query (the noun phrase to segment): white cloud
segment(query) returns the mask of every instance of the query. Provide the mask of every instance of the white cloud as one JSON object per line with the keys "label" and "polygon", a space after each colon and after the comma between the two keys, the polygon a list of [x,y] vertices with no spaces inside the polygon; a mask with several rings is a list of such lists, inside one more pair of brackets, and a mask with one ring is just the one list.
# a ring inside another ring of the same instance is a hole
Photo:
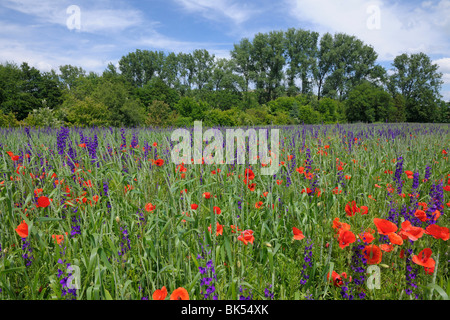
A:
{"label": "white cloud", "polygon": [[406,2],[401,4],[386,1],[344,0],[331,1],[327,0],[285,0],[287,11],[300,22],[314,24],[316,32],[342,32],[356,36],[368,44],[372,45],[379,56],[379,60],[386,61],[392,60],[396,56],[402,53],[416,53],[420,51],[430,54],[445,54],[450,48],[448,37],[450,33],[450,0],[443,0],[436,4],[426,3],[421,7],[412,7]]}
{"label": "white cloud", "polygon": [[205,18],[217,21],[223,20],[223,18],[230,20],[236,24],[241,24],[251,18],[258,10],[255,8],[248,7],[246,4],[242,4],[242,2],[229,0],[213,0],[215,1],[207,0],[173,0],[180,5],[186,10],[190,12],[196,12],[201,14]]}
{"label": "white cloud", "polygon": [[[138,26],[142,24],[143,20],[141,12],[133,9],[123,8],[119,5],[112,9],[105,9],[104,7],[84,1],[78,1],[82,3],[75,6],[79,9],[80,24],[80,28],[76,28],[77,31],[91,33],[114,32],[122,31],[128,28]],[[5,7],[36,18],[38,22],[46,24],[54,24],[67,27],[68,22],[75,13],[66,9],[73,5],[73,1],[64,0],[58,1],[46,0],[42,0],[38,2],[31,0],[4,0],[1,4]]]}

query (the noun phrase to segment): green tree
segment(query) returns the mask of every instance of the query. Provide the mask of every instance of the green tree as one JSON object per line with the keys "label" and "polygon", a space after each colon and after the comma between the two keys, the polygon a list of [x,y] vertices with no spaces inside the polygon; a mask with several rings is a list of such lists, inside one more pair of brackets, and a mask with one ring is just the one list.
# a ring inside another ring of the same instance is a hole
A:
{"label": "green tree", "polygon": [[285,64],[284,52],[285,48],[284,43],[284,31],[272,31],[268,33],[260,33],[256,34],[252,42],[251,58],[254,63],[254,70],[251,74],[251,77],[255,83],[257,92],[259,97],[258,99],[260,104],[265,103],[278,97],[284,92],[284,88],[281,84],[284,77],[284,73],[283,68]]}
{"label": "green tree", "polygon": [[442,73],[438,73],[438,65],[432,63],[431,59],[425,53],[409,54],[404,54],[400,55],[395,58],[393,64],[393,73],[389,79],[388,87],[392,95],[399,93],[405,98],[406,104],[406,120],[409,122],[432,122],[436,120],[437,114],[438,102],[440,99],[440,90],[443,83],[442,78]]}
{"label": "green tree", "polygon": [[87,97],[83,100],[76,99],[75,97],[71,96],[65,100],[62,108],[63,114],[64,112],[66,122],[71,125],[79,127],[106,126],[110,124],[109,120],[110,114],[107,107],[103,103],[96,101],[91,97]]}
{"label": "green tree", "polygon": [[285,50],[286,60],[288,64],[288,68],[286,72],[288,84],[288,95],[294,95],[299,91],[295,85],[295,80],[299,77],[301,84],[301,93],[306,94],[312,90],[312,75],[316,61],[318,40],[319,33],[293,28],[289,28],[285,34]]}
{"label": "green tree", "polygon": [[389,93],[367,82],[365,82],[353,88],[350,92],[347,100],[346,101],[346,117],[351,122],[368,122],[370,123],[378,121],[379,122],[392,121],[395,117],[396,110],[393,99]]}

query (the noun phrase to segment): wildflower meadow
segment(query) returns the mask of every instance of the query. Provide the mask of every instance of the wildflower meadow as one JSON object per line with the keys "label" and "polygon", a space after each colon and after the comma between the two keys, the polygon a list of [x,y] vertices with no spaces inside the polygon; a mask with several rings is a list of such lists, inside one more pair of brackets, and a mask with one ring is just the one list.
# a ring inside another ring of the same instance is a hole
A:
{"label": "wildflower meadow", "polygon": [[[249,142],[244,145],[245,163],[207,163],[218,151],[207,146],[212,142],[203,140],[201,161],[172,162],[172,154],[178,142],[171,140],[172,128],[47,128],[21,127],[0,129],[0,300],[447,300],[450,294],[449,257],[450,165],[450,128],[448,124],[379,123],[375,124],[343,124],[264,127],[279,130],[278,153],[270,152],[269,161],[277,161],[279,169],[273,174],[260,174],[270,164],[258,156],[249,160]],[[193,135],[193,127],[186,128]]]}

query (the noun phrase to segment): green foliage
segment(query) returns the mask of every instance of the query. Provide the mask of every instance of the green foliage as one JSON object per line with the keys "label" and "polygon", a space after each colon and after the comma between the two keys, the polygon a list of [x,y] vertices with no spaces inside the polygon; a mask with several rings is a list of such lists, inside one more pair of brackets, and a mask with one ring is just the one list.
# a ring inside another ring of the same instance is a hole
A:
{"label": "green foliage", "polygon": [[194,120],[203,120],[205,113],[208,108],[208,106],[205,102],[201,101],[196,101],[194,98],[190,97],[182,97],[176,105],[176,109],[181,116],[184,117],[190,117]]}
{"label": "green foliage", "polygon": [[0,127],[16,127],[21,125],[21,122],[17,120],[14,113],[11,112],[7,114],[0,113]]}
{"label": "green foliage", "polygon": [[41,127],[52,127],[57,128],[63,125],[63,121],[61,119],[61,115],[57,112],[47,107],[43,107],[38,109],[34,109],[31,113],[28,114],[27,118],[24,119],[24,123],[28,126]]}
{"label": "green foliage", "polygon": [[148,113],[145,122],[146,125],[160,127],[165,127],[170,124],[171,118],[174,118],[174,114],[172,113],[169,105],[163,101],[154,100],[148,107],[147,110]]}
{"label": "green foliage", "polygon": [[[256,34],[253,39],[243,38],[231,50],[229,59],[216,57],[205,49],[196,49],[189,53],[181,53],[141,50],[128,53],[119,60],[118,68],[110,63],[101,75],[70,65],[59,66],[59,75],[55,71],[41,72],[25,63],[18,66],[11,62],[0,65],[0,111],[4,114],[13,113],[18,121],[25,119],[33,110],[48,107],[59,112],[64,109],[61,118],[74,125],[127,126],[138,126],[146,123],[168,125],[206,119],[215,124],[219,118],[228,124],[315,123],[331,123],[351,121],[378,122],[382,121],[405,122],[448,122],[448,110],[439,93],[442,83],[442,75],[426,54],[401,54],[394,59],[392,73],[389,77],[385,68],[376,64],[377,54],[373,48],[354,36],[341,33],[332,34],[326,33],[319,37],[319,33],[307,30],[291,28],[286,31],[274,31]],[[168,114],[156,116],[154,100],[164,103],[159,110]],[[222,111],[235,110],[234,116],[225,116],[214,109]]]}
{"label": "green foliage", "polygon": [[295,104],[289,114],[292,118],[296,120],[297,123],[312,124],[317,124],[322,122],[322,117],[320,113],[312,108],[310,105],[303,105]]}
{"label": "green foliage", "polygon": [[108,109],[103,103],[95,101],[92,97],[87,97],[83,100],[79,100],[73,97],[71,97],[66,99],[64,103],[62,109],[64,113],[66,118],[66,122],[74,126],[81,127],[85,127],[100,126],[98,127],[108,126],[109,122],[109,114]]}
{"label": "green foliage", "polygon": [[149,81],[142,87],[137,89],[136,94],[138,98],[139,98],[143,105],[147,106],[155,100],[164,102],[169,105],[170,108],[173,108],[180,98],[178,92],[174,89],[170,87],[160,78],[154,77]]}
{"label": "green foliage", "polygon": [[438,73],[438,65],[432,63],[431,59],[422,52],[417,54],[403,54],[396,57],[393,62],[394,72],[389,79],[388,88],[393,95],[399,93],[404,96],[406,104],[406,120],[410,122],[433,122],[437,115],[438,102],[440,98],[439,91],[443,82],[442,79],[442,73]]}
{"label": "green foliage", "polygon": [[397,110],[394,105],[393,98],[385,91],[367,82],[357,86],[349,93],[349,97],[346,101],[346,116],[349,122],[369,122],[367,123],[378,122],[393,121]]}

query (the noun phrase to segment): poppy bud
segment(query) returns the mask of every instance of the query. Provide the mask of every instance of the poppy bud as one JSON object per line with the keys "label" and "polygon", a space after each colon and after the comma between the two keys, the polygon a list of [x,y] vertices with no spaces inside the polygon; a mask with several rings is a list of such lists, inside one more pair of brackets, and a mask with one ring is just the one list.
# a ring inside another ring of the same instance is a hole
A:
{"label": "poppy bud", "polygon": [[272,245],[270,243],[266,242],[263,244],[268,247],[272,247]]}
{"label": "poppy bud", "polygon": [[118,216],[117,215],[115,219],[117,223],[120,223],[120,217]]}

